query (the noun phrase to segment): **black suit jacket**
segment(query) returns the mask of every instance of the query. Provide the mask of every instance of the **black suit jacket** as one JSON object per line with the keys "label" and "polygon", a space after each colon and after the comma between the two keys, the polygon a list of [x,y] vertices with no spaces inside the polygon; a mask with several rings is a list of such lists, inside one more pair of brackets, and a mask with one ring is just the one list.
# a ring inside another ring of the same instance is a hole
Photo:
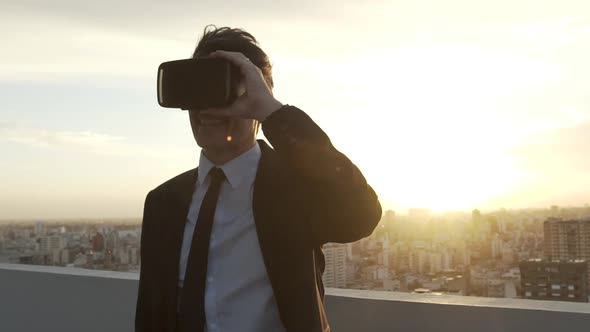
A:
{"label": "black suit jacket", "polygon": [[[327,332],[329,328],[324,308],[324,290],[321,277],[324,269],[324,258],[320,247],[327,242],[345,243],[358,240],[371,234],[381,216],[381,207],[376,195],[356,166],[345,156],[334,148],[326,134],[301,110],[289,105],[272,114],[262,125],[263,132],[274,148],[269,147],[264,141],[259,141],[262,154],[254,184],[253,213],[263,258],[282,322],[288,331]],[[176,322],[179,261],[186,218],[197,178],[197,168],[175,177],[150,192],[145,201],[141,241],[141,266],[135,323],[135,331],[174,331]]]}

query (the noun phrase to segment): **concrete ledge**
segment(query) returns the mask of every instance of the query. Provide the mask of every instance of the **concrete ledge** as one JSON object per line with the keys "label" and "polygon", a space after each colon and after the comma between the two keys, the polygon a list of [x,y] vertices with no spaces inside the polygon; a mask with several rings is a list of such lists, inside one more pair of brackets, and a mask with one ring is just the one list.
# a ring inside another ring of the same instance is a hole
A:
{"label": "concrete ledge", "polygon": [[0,331],[13,332],[43,331],[52,332],[102,332],[133,331],[134,312],[138,286],[137,275],[133,276],[127,273],[40,266],[0,264],[0,293],[2,297],[0,304]]}
{"label": "concrete ledge", "polygon": [[371,300],[392,301],[412,303],[467,306],[512,309],[535,310],[590,314],[590,304],[586,303],[565,302],[557,301],[548,301],[521,299],[493,298],[446,295],[419,294],[396,292],[344,289],[327,289],[326,294],[330,296]]}
{"label": "concrete ledge", "polygon": [[139,280],[139,273],[125,272],[109,271],[67,267],[49,266],[30,265],[20,264],[12,264],[0,263],[0,270],[7,270],[28,272],[43,273],[77,276],[108,278],[132,280]]}

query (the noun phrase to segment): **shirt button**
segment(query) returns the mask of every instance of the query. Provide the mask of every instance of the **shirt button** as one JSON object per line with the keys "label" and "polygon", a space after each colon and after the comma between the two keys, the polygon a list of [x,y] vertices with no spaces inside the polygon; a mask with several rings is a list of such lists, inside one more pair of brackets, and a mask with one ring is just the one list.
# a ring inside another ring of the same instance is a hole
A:
{"label": "shirt button", "polygon": [[217,327],[218,326],[214,323],[209,323],[208,326],[209,329],[216,329]]}
{"label": "shirt button", "polygon": [[212,283],[214,279],[213,277],[208,277],[207,280],[208,283]]}

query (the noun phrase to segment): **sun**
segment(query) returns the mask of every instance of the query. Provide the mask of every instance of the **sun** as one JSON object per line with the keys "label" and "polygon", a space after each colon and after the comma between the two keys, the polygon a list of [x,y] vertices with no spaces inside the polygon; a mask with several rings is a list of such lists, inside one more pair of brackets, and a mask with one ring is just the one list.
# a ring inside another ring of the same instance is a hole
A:
{"label": "sun", "polygon": [[453,144],[442,138],[434,144],[429,144],[425,142],[405,141],[405,151],[421,151],[410,155],[390,155],[378,162],[367,163],[364,172],[385,205],[402,206],[406,208],[422,207],[437,211],[458,210],[469,210],[477,207],[487,208],[499,197],[509,194],[517,187],[521,176],[521,172],[510,154],[497,151],[477,149],[478,142],[466,142],[461,145]]}

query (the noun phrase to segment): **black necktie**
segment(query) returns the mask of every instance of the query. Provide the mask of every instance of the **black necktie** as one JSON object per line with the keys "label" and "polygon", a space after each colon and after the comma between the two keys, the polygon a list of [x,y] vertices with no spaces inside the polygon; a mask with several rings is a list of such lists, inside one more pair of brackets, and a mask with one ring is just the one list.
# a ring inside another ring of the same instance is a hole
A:
{"label": "black necktie", "polygon": [[201,204],[197,221],[194,231],[180,300],[180,307],[178,320],[180,332],[192,332],[203,331],[206,322],[205,311],[205,285],[207,269],[210,238],[220,188],[225,176],[222,170],[218,168],[214,168],[209,172],[210,184]]}

